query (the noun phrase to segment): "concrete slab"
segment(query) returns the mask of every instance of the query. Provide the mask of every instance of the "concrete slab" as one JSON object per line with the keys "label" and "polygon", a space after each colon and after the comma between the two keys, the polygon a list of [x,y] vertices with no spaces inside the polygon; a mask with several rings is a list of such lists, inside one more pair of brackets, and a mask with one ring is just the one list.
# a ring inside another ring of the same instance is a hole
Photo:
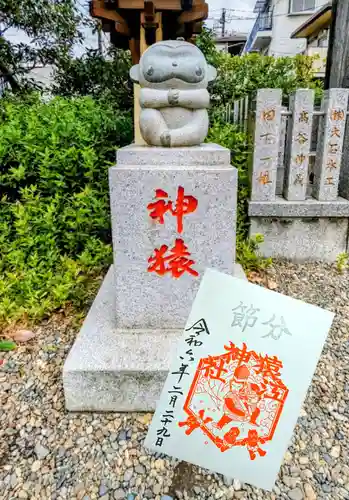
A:
{"label": "concrete slab", "polygon": [[[182,329],[157,329],[152,330],[122,329],[117,328],[114,280],[114,270],[111,266],[78,336],[68,356],[63,369],[63,381],[66,404],[66,408],[71,411],[154,411],[170,366],[171,356],[175,351],[177,342],[182,334]],[[247,279],[240,265],[234,264],[233,276]]]}
{"label": "concrete slab", "polygon": [[146,145],[137,145],[133,144],[117,150],[117,164],[120,165],[155,167],[170,168],[174,166],[177,167],[185,166],[183,167],[193,166],[199,169],[203,166],[214,169],[218,166],[230,164],[230,150],[216,144],[206,143],[199,146],[189,147],[168,148],[162,147],[153,147]]}
{"label": "concrete slab", "polygon": [[291,260],[295,262],[316,261],[335,262],[338,255],[343,252],[347,252],[348,224],[348,218],[338,217],[306,217],[302,218],[298,217],[252,217],[250,219],[250,237],[261,233],[264,237],[264,242],[260,245],[259,249],[262,256],[267,257],[279,258]]}
{"label": "concrete slab", "polygon": [[282,218],[291,217],[299,218],[330,217],[337,217],[341,218],[349,216],[349,200],[339,197],[335,200],[331,201],[319,201],[311,197],[300,201],[287,201],[281,196],[277,196],[275,201],[257,201],[255,202],[250,200],[248,212],[251,217],[278,217]]}

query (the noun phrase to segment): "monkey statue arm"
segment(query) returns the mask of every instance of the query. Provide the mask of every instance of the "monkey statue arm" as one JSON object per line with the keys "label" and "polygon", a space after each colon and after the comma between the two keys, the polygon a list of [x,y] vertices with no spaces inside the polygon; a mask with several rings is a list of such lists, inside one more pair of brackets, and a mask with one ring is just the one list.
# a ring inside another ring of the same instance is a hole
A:
{"label": "monkey statue arm", "polygon": [[179,90],[175,89],[169,91],[169,100],[171,105],[173,103],[170,101],[175,101],[175,106],[191,109],[207,109],[210,104],[210,97],[208,92],[206,89],[186,90]]}
{"label": "monkey statue arm", "polygon": [[169,103],[168,98],[169,91],[165,90],[146,88],[141,88],[140,95],[140,106],[143,108],[158,109],[166,107],[169,107]]}
{"label": "monkey statue arm", "polygon": [[208,91],[206,89],[186,90],[173,89],[167,90],[160,90],[156,89],[142,88],[140,94],[140,104],[142,108],[160,109],[166,107],[181,107],[191,109],[205,109],[209,107],[210,99]]}

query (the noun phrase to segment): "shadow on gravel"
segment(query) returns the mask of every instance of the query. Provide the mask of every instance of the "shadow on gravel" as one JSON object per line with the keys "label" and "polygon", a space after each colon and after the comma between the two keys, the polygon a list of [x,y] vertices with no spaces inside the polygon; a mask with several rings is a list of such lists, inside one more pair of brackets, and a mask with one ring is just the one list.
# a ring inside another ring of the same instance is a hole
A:
{"label": "shadow on gravel", "polygon": [[185,491],[190,494],[198,494],[201,489],[205,490],[208,485],[211,482],[201,475],[200,474],[200,479],[195,478],[198,474],[198,467],[188,463],[184,462],[180,462],[174,469],[174,474],[171,487],[168,494],[176,499],[184,497],[178,495],[177,492],[181,492]]}

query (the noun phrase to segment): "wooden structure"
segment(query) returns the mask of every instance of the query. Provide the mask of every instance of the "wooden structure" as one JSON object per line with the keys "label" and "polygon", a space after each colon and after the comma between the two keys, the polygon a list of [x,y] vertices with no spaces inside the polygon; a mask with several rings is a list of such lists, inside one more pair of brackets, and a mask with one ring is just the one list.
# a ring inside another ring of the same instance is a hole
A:
{"label": "wooden structure", "polygon": [[208,17],[208,4],[203,0],[92,0],[90,4],[91,15],[101,20],[103,31],[110,33],[111,42],[117,47],[131,50],[132,58],[134,64],[138,63],[141,55],[146,48],[157,41],[181,37],[189,41],[195,34],[200,33],[203,21]]}
{"label": "wooden structure", "polygon": [[[138,64],[141,56],[147,47],[158,41],[182,37],[188,41],[202,29],[202,23],[208,16],[208,4],[203,0],[90,0],[90,11],[92,16],[100,19],[103,31],[109,32],[111,41],[117,48],[130,49],[133,64]],[[139,127],[139,116],[140,112],[139,99],[139,85],[134,85],[134,127],[136,144],[144,144]]]}

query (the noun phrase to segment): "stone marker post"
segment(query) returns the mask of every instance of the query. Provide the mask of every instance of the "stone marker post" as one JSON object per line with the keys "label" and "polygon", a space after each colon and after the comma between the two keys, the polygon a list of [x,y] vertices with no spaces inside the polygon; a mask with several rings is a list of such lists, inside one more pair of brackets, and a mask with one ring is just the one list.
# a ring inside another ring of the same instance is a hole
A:
{"label": "stone marker post", "polygon": [[321,109],[324,113],[319,128],[319,138],[314,173],[314,197],[320,201],[332,201],[337,199],[344,136],[346,123],[346,115],[348,104],[349,89],[335,89],[333,88],[325,91]]}
{"label": "stone marker post", "polygon": [[177,341],[181,335],[205,269],[211,267],[243,278],[240,266],[235,264],[235,245],[237,170],[230,165],[230,151],[216,144],[199,144],[205,139],[208,125],[207,108],[210,100],[206,89],[209,78],[214,78],[214,69],[209,67],[199,49],[193,45],[182,41],[167,41],[152,45],[143,55],[139,65],[132,69],[131,74],[141,85],[140,101],[141,105],[140,128],[148,146],[131,145],[118,151],[116,166],[111,168],[109,174],[114,262],[107,276],[65,364],[64,371],[64,385],[67,409],[72,410],[150,411],[154,409],[169,368],[170,360]]}
{"label": "stone marker post", "polygon": [[306,89],[299,89],[291,96],[290,103],[290,110],[292,113],[289,124],[289,132],[287,138],[286,155],[286,166],[284,190],[284,196],[287,201],[296,201],[305,200],[306,196],[310,149],[313,118],[314,100],[314,91]]}
{"label": "stone marker post", "polygon": [[279,157],[279,143],[281,123],[281,100],[282,94],[281,89],[262,89],[257,91],[256,105],[255,128],[255,137],[251,185],[252,183],[251,198],[252,201],[274,201],[276,193],[277,170]]}

